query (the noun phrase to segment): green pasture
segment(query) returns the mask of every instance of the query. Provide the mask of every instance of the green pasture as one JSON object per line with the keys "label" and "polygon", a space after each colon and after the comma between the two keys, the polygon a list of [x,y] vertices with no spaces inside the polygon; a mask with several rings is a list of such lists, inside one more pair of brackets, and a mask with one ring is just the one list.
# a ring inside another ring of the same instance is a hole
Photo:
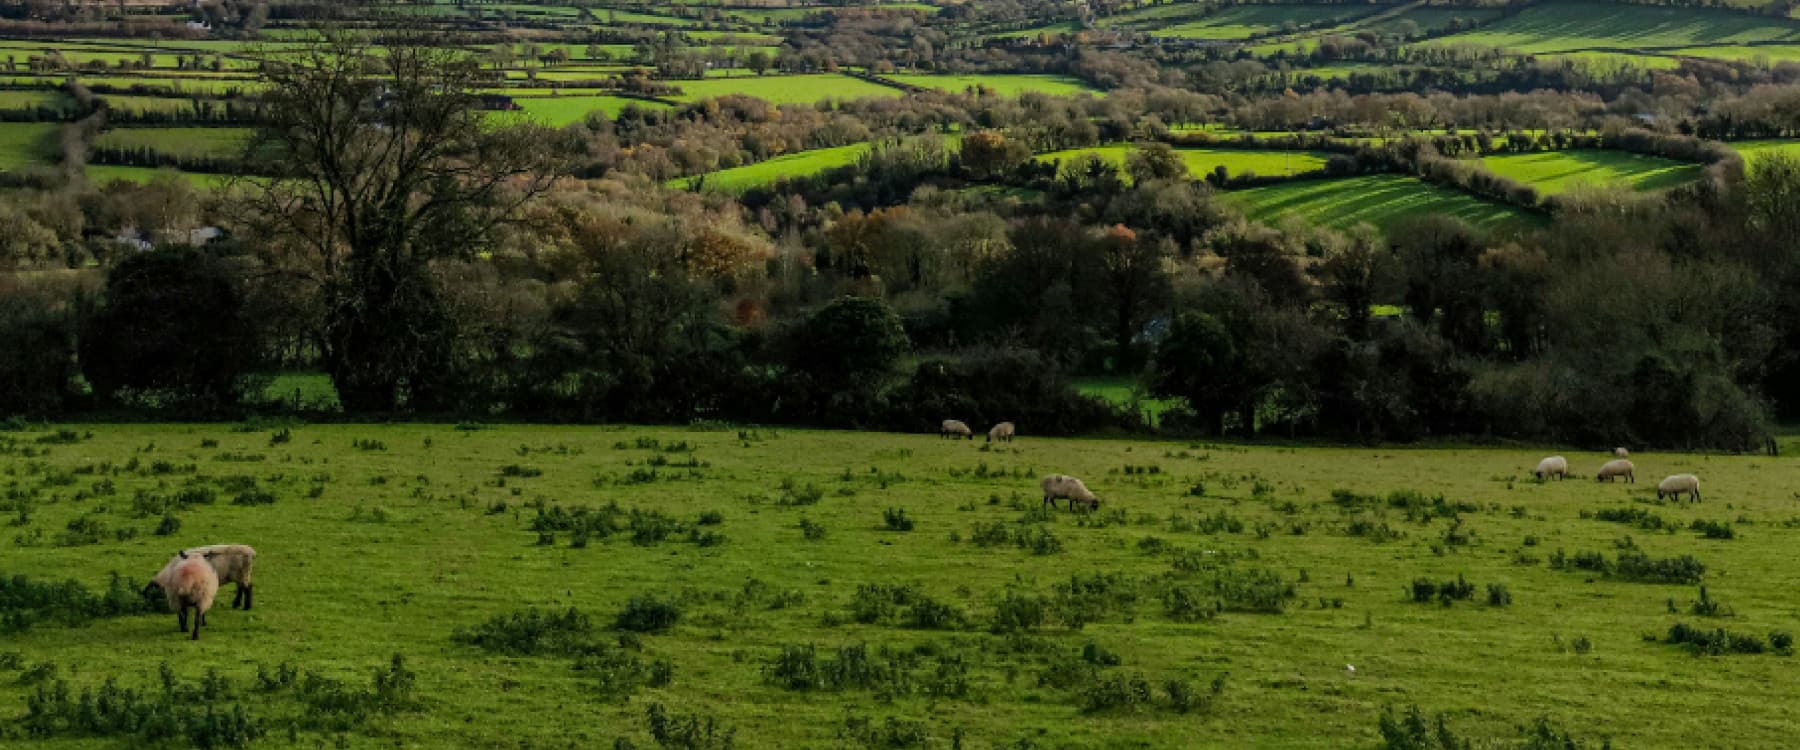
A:
{"label": "green pasture", "polygon": [[59,125],[55,123],[20,123],[0,122],[0,170],[54,163],[60,154]]}
{"label": "green pasture", "polygon": [[26,89],[24,90],[0,90],[0,109],[11,110],[25,110],[46,109],[65,110],[74,109],[74,100],[61,91],[46,89]]}
{"label": "green pasture", "polygon": [[673,81],[684,92],[672,98],[682,101],[695,101],[735,94],[758,98],[774,104],[810,104],[831,100],[848,100],[876,97],[895,97],[903,95],[900,90],[839,74],[807,74],[801,75],[719,78]]}
{"label": "green pasture", "polygon": [[1323,22],[1334,23],[1368,14],[1370,6],[1338,5],[1244,5],[1230,7],[1198,19],[1150,29],[1157,36],[1220,40],[1241,40],[1256,36],[1270,34],[1308,24]]}
{"label": "green pasture", "polygon": [[590,113],[599,112],[609,119],[615,119],[629,106],[635,105],[645,109],[667,109],[666,104],[623,97],[566,95],[550,97],[544,96],[514,98],[525,114],[546,125],[560,127],[584,121]]}
{"label": "green pasture", "polygon": [[170,168],[160,168],[90,164],[84,166],[85,177],[91,183],[98,185],[119,181],[141,183],[148,183],[159,176],[170,175],[188,180],[197,188],[208,189],[223,186],[229,178],[225,175],[207,174],[183,171]]}
{"label": "green pasture", "polygon": [[884,77],[903,84],[952,92],[986,90],[1005,97],[1014,97],[1027,93],[1039,93],[1061,96],[1098,92],[1085,82],[1068,76],[1024,74],[965,75],[892,74]]}
{"label": "green pasture", "polygon": [[1482,164],[1494,173],[1531,185],[1544,193],[1560,193],[1582,184],[1599,186],[1620,185],[1643,191],[1665,189],[1686,183],[1697,177],[1701,169],[1700,165],[1621,151],[1575,149],[1562,151],[1490,155],[1482,158]]}
{"label": "green pasture", "polygon": [[682,189],[689,189],[697,183],[705,190],[729,193],[741,193],[750,189],[770,184],[780,179],[811,176],[828,170],[853,164],[871,148],[871,144],[861,143],[844,146],[809,150],[776,157],[749,165],[721,170],[696,177],[683,178],[670,181],[667,186]]}
{"label": "green pasture", "polygon": [[1439,38],[1433,44],[1473,44],[1502,47],[1526,53],[1673,48],[1703,45],[1734,45],[1749,42],[1800,41],[1800,21],[1719,10],[1663,7],[1634,4],[1607,4],[1574,2],[1535,5],[1475,31]]}
{"label": "green pasture", "polygon": [[1784,154],[1800,159],[1800,141],[1792,140],[1770,139],[1732,142],[1729,145],[1743,156],[1748,166],[1753,167],[1760,158],[1773,154]]}
{"label": "green pasture", "polygon": [[[1198,179],[1212,173],[1219,167],[1224,166],[1231,176],[1240,176],[1250,173],[1263,176],[1285,176],[1314,171],[1323,168],[1329,155],[1319,152],[1216,148],[1179,148],[1175,150],[1187,165],[1190,176]],[[1035,157],[1040,162],[1060,162],[1066,165],[1083,154],[1095,154],[1120,167],[1125,167],[1127,156],[1134,147],[1126,143],[1114,145],[1049,152]]]}
{"label": "green pasture", "polygon": [[1455,190],[1431,185],[1413,178],[1391,175],[1373,175],[1339,179],[1308,180],[1225,192],[1222,196],[1240,206],[1251,219],[1273,224],[1289,216],[1297,216],[1314,225],[1347,228],[1363,222],[1385,230],[1404,220],[1431,215],[1454,216],[1477,226],[1503,231],[1530,228],[1541,223],[1539,218],[1503,204],[1483,200]]}
{"label": "green pasture", "polygon": [[96,146],[108,148],[147,149],[176,156],[226,158],[238,155],[255,132],[251,128],[228,127],[209,128],[195,127],[131,127],[112,129],[100,135],[95,142]]}
{"label": "green pasture", "polygon": [[[34,615],[30,598],[3,599],[12,627],[0,648],[0,724],[10,745],[72,748],[144,746],[134,735],[93,736],[46,722],[26,738],[27,701],[66,689],[77,712],[81,691],[112,685],[161,696],[163,680],[220,687],[206,705],[269,733],[253,746],[440,747],[1377,748],[1382,712],[1417,705],[1466,738],[1515,738],[1541,717],[1592,747],[1781,747],[1800,729],[1790,709],[1792,657],[1770,653],[1702,657],[1663,642],[1673,624],[1720,628],[1766,641],[1794,628],[1799,464],[1787,459],[1636,452],[1637,484],[1597,484],[1589,477],[1606,455],[1569,446],[1359,448],[1036,436],[989,448],[983,441],[942,441],[924,424],[915,435],[723,427],[98,424],[5,433],[6,543],[0,560],[8,584],[70,582],[104,592],[114,572],[124,598],[183,546],[244,542],[257,548],[254,609],[231,609],[228,583],[199,642],[185,638],[167,613],[73,618]],[[1550,562],[1691,556],[1725,617],[1694,615],[1695,584],[1642,582]],[[1097,514],[1040,510],[1039,477],[1057,471],[1082,477],[1103,500]],[[532,611],[587,615],[591,630],[509,628],[477,643],[455,639],[494,618]],[[648,715],[712,726],[715,744],[656,744]],[[1678,471],[1702,476],[1705,499],[1697,504],[1657,502],[1655,480]],[[618,505],[614,521],[581,539],[563,529],[570,510]],[[1538,484],[1527,474],[1542,455],[1567,456],[1576,476]],[[1457,583],[1470,598],[1412,602],[1415,582]],[[1696,520],[1733,528],[1733,539],[1707,539],[1689,527]],[[405,678],[370,692],[397,653]]]}
{"label": "green pasture", "polygon": [[1718,46],[1677,48],[1666,50],[1667,54],[1680,56],[1741,61],[1767,65],[1800,62],[1800,44],[1790,45]]}

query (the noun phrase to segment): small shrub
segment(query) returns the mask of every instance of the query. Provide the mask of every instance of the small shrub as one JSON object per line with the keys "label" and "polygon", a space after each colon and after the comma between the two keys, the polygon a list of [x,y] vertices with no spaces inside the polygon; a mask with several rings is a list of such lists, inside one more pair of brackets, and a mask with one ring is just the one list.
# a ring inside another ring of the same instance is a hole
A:
{"label": "small shrub", "polygon": [[884,513],[884,529],[891,531],[906,532],[914,529],[914,520],[908,517],[903,509],[897,508],[888,508]]}
{"label": "small shrub", "polygon": [[709,526],[718,525],[723,523],[723,514],[718,511],[706,511],[701,514],[697,522],[699,526]]}
{"label": "small shrub", "polygon": [[666,601],[647,596],[638,596],[632,598],[619,614],[615,622],[615,627],[627,631],[645,633],[662,632],[674,626],[680,618],[682,613],[680,606],[673,601]]}
{"label": "small shrub", "polygon": [[814,541],[822,539],[826,536],[826,529],[824,525],[808,518],[803,517],[799,522],[799,526],[805,539]]}
{"label": "small shrub", "polygon": [[1487,584],[1487,593],[1488,605],[1496,607],[1503,607],[1512,605],[1512,597],[1505,584]]}
{"label": "small shrub", "polygon": [[154,532],[158,536],[168,536],[177,533],[181,527],[181,522],[179,518],[172,514],[165,514]]}

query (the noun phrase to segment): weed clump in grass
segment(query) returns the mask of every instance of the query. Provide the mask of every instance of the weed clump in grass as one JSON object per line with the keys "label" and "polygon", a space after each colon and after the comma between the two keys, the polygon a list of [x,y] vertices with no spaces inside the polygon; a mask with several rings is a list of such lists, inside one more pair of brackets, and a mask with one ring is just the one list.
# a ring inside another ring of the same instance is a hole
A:
{"label": "weed clump in grass", "polygon": [[804,539],[814,541],[823,539],[826,535],[826,527],[820,523],[804,517],[798,522]]}
{"label": "weed clump in grass", "polygon": [[[1418,706],[1414,705],[1403,715],[1397,715],[1391,707],[1385,711],[1379,721],[1379,731],[1384,741],[1383,750],[1465,750],[1469,748],[1503,744],[1523,750],[1588,750],[1594,746],[1578,740],[1571,734],[1540,718],[1533,724],[1522,729],[1516,742],[1503,742],[1496,738],[1485,740],[1461,737],[1450,728],[1444,715],[1439,714],[1429,723]],[[1611,740],[1603,740],[1599,750],[1611,749]]]}
{"label": "weed clump in grass", "polygon": [[650,596],[638,596],[631,598],[615,619],[615,627],[626,631],[642,633],[653,633],[666,631],[678,622],[682,614],[681,607],[675,601],[658,599]]}
{"label": "weed clump in grass", "polygon": [[914,520],[906,515],[904,509],[898,508],[888,508],[884,513],[884,528],[889,531],[906,532],[913,530],[915,526]]}
{"label": "weed clump in grass", "polygon": [[1415,579],[1411,585],[1409,592],[1411,601],[1418,603],[1429,603],[1435,600],[1448,607],[1456,601],[1468,600],[1474,595],[1475,587],[1460,574],[1455,581],[1435,582],[1425,578]]}

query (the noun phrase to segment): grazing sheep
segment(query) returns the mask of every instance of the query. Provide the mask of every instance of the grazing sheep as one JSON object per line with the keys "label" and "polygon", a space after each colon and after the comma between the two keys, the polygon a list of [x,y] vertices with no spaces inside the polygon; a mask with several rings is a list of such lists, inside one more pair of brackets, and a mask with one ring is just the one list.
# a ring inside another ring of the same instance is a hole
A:
{"label": "grazing sheep", "polygon": [[1077,503],[1084,505],[1090,510],[1096,510],[1101,500],[1091,492],[1080,479],[1066,475],[1056,474],[1045,477],[1041,483],[1044,494],[1044,503],[1050,507],[1055,508],[1055,499],[1066,498],[1070,509],[1074,509]]}
{"label": "grazing sheep", "polygon": [[219,586],[218,575],[204,557],[182,551],[161,570],[144,589],[147,594],[152,589],[160,589],[164,594],[171,609],[176,611],[180,632],[188,632],[187,610],[190,606],[195,611],[192,640],[198,640],[206,614],[211,608]]}
{"label": "grazing sheep", "polygon": [[957,420],[943,420],[941,427],[940,436],[954,439],[960,437],[966,438],[972,441],[973,437],[972,431],[964,422]]}
{"label": "grazing sheep", "polygon": [[1613,452],[1614,458],[1623,459],[1629,458],[1629,451],[1623,447],[1616,447]]}
{"label": "grazing sheep", "polygon": [[1533,472],[1539,481],[1543,481],[1553,476],[1559,480],[1565,479],[1569,469],[1567,460],[1561,456],[1551,456],[1541,460]]}
{"label": "grazing sheep", "polygon": [[1635,468],[1631,461],[1624,459],[1616,459],[1605,464],[1601,467],[1597,476],[1597,481],[1609,482],[1622,477],[1629,483],[1635,483]]}
{"label": "grazing sheep", "polygon": [[251,610],[253,597],[253,584],[252,575],[256,552],[254,548],[244,545],[220,544],[191,548],[185,551],[189,556],[199,554],[213,567],[221,583],[236,583],[232,605],[233,609]]}
{"label": "grazing sheep", "polygon": [[1015,435],[1016,431],[1015,425],[1011,422],[1001,422],[992,427],[989,432],[987,438],[987,442],[1011,442]]}
{"label": "grazing sheep", "polygon": [[1659,501],[1666,496],[1678,500],[1683,493],[1688,494],[1691,500],[1697,502],[1701,500],[1698,478],[1692,474],[1679,474],[1668,476],[1658,484],[1657,495]]}

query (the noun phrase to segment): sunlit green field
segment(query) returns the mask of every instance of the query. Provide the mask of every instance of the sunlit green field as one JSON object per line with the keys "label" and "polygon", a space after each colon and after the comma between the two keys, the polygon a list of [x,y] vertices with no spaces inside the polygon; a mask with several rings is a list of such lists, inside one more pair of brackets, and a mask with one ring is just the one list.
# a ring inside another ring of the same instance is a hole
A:
{"label": "sunlit green field", "polygon": [[892,74],[885,77],[904,84],[952,92],[959,92],[984,89],[999,95],[1011,97],[1033,92],[1059,96],[1071,95],[1085,92],[1096,93],[1094,89],[1080,80],[1065,76],[1020,74],[1016,75],[965,75]]}
{"label": "sunlit green field", "polygon": [[693,101],[736,94],[759,98],[774,104],[806,104],[835,99],[845,100],[875,97],[897,97],[903,95],[901,90],[837,74],[808,74],[802,75],[719,78],[673,81],[684,93],[673,98],[682,101]]}
{"label": "sunlit green field", "polygon": [[1368,6],[1336,5],[1247,5],[1228,8],[1199,19],[1153,29],[1153,33],[1162,36],[1224,40],[1238,40],[1285,30],[1292,24],[1313,24],[1321,22],[1333,22],[1369,13]]}
{"label": "sunlit green field", "polygon": [[1573,2],[1537,5],[1474,31],[1444,37],[1432,42],[1440,44],[1474,44],[1506,47],[1517,51],[1538,53],[1599,49],[1673,48],[1700,45],[1730,45],[1748,42],[1800,41],[1800,23],[1787,19],[1714,10]]}
{"label": "sunlit green field", "polygon": [[683,178],[671,181],[670,186],[685,189],[693,186],[697,181],[705,190],[735,193],[770,184],[780,179],[811,176],[828,170],[853,164],[871,148],[871,144],[862,143],[845,146],[810,150],[781,156],[753,164],[717,171],[698,177]]}
{"label": "sunlit green field", "polygon": [[[1315,171],[1324,167],[1328,154],[1317,152],[1216,148],[1180,148],[1175,151],[1187,165],[1190,176],[1200,178],[1213,173],[1219,167],[1224,167],[1230,176],[1242,176],[1248,174],[1267,176],[1284,176]],[[1066,163],[1083,154],[1095,154],[1116,165],[1123,167],[1133,146],[1125,144],[1047,152],[1035,157],[1042,162],[1058,161]]]}
{"label": "sunlit green field", "polygon": [[[59,623],[0,596],[10,630],[0,649],[0,735],[10,747],[31,746],[27,725],[48,733],[51,747],[142,747],[134,735],[90,737],[19,721],[33,692],[118,686],[161,695],[161,667],[178,683],[227,680],[213,706],[269,733],[257,746],[438,747],[654,746],[648,709],[713,721],[739,748],[906,747],[1376,747],[1383,709],[1418,705],[1467,738],[1517,738],[1518,728],[1544,716],[1594,748],[1604,736],[1625,747],[1783,747],[1793,735],[1791,658],[1771,653],[1702,657],[1660,641],[1677,622],[1764,638],[1794,628],[1799,467],[1790,459],[1637,453],[1638,484],[1597,484],[1587,477],[1605,457],[1597,451],[1542,446],[1345,448],[1037,438],[1025,424],[1016,443],[998,447],[931,436],[726,428],[376,426],[80,425],[64,435],[42,430],[4,433],[5,530],[0,572],[102,590],[117,571],[125,599],[179,547],[232,541],[258,547],[255,609],[235,612],[222,594],[199,643],[177,634],[171,614],[137,614]],[[453,633],[511,612],[573,608],[592,618],[588,659],[558,653],[558,630],[511,641],[512,655],[453,640]],[[1551,567],[1556,555],[1621,557],[1623,545],[1657,560],[1691,554],[1703,567],[1708,593],[1731,617],[1692,614],[1699,588]],[[417,682],[367,717],[321,703],[329,684],[281,680],[278,664],[364,690],[397,653]],[[1104,499],[1097,514],[1041,513],[1037,478],[1052,471],[1080,475]],[[619,641],[615,620],[634,596],[674,604],[672,626]],[[549,511],[612,504],[623,514],[578,545]],[[1696,506],[1655,502],[1654,481],[1679,470],[1701,475],[1706,499]],[[1474,587],[1468,600],[1410,602],[1414,580],[1457,581]],[[1552,451],[1570,457],[1575,479],[1538,485],[1526,472]],[[1653,514],[1669,531],[1583,517],[1599,510]],[[1735,539],[1707,539],[1687,526],[1696,519],[1730,525]],[[622,665],[667,662],[654,687]],[[170,507],[183,490],[214,502]],[[1489,585],[1503,586],[1510,605],[1490,604]],[[819,673],[803,672],[808,645]]]}
{"label": "sunlit green field", "polygon": [[224,175],[197,173],[182,171],[171,168],[160,168],[129,166],[89,164],[84,166],[84,175],[89,182],[101,185],[116,181],[148,183],[160,176],[168,175],[187,180],[196,187],[204,189],[221,187],[230,179]]}
{"label": "sunlit green field", "polygon": [[1464,193],[1431,185],[1412,178],[1390,175],[1373,175],[1352,178],[1302,181],[1225,192],[1224,197],[1237,203],[1255,220],[1275,223],[1288,216],[1297,216],[1315,225],[1344,228],[1366,222],[1384,230],[1405,219],[1430,215],[1454,216],[1476,225],[1492,229],[1509,230],[1532,227],[1542,220],[1505,205],[1479,199]]}
{"label": "sunlit green field", "polygon": [[1484,166],[1495,173],[1531,185],[1544,193],[1560,193],[1580,184],[1597,185],[1623,184],[1637,190],[1656,190],[1677,186],[1698,177],[1701,165],[1620,151],[1575,149],[1549,152],[1492,155],[1481,158]]}
{"label": "sunlit green field", "polygon": [[1728,144],[1743,156],[1748,165],[1754,166],[1760,157],[1772,154],[1787,154],[1800,159],[1800,141],[1772,139],[1734,142]]}
{"label": "sunlit green field", "polygon": [[519,97],[514,100],[527,115],[549,126],[559,127],[583,121],[590,113],[600,112],[608,119],[616,118],[629,106],[634,105],[646,109],[667,109],[667,104],[622,97],[566,95],[554,97]]}

